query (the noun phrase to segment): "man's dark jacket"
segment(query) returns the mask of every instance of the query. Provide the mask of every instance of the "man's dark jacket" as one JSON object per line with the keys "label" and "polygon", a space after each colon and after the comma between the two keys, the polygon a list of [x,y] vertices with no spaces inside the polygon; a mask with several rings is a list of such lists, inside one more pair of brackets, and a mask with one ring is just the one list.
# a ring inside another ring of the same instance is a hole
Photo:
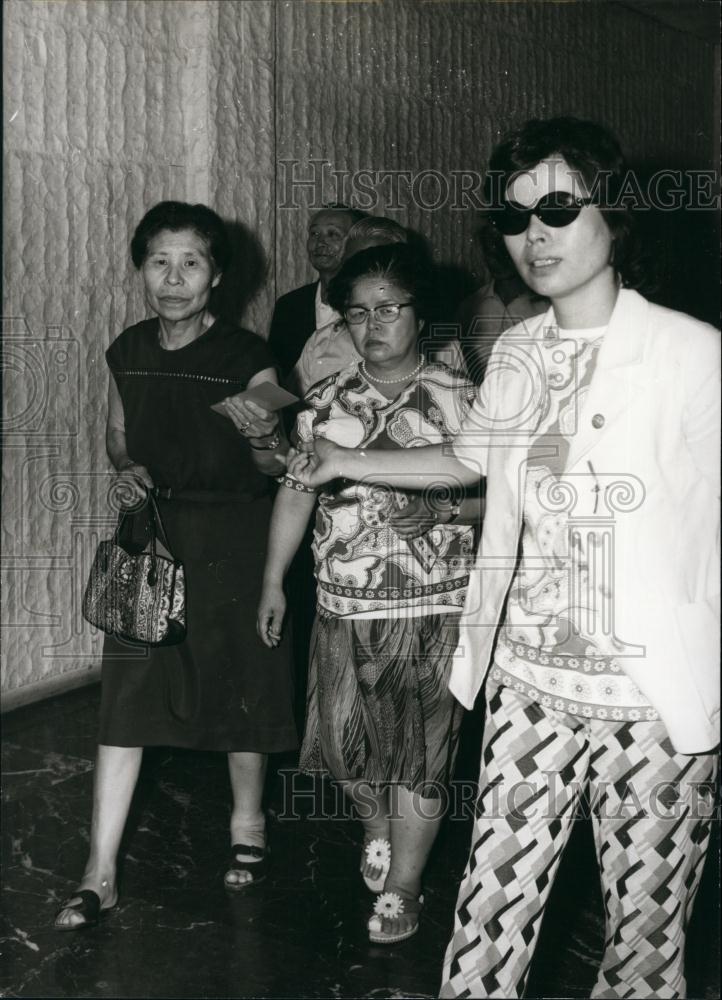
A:
{"label": "man's dark jacket", "polygon": [[286,378],[291,372],[300,356],[306,342],[316,328],[315,299],[318,282],[313,282],[293,290],[279,298],[276,302],[271,322],[268,343],[271,350],[280,367],[282,377]]}

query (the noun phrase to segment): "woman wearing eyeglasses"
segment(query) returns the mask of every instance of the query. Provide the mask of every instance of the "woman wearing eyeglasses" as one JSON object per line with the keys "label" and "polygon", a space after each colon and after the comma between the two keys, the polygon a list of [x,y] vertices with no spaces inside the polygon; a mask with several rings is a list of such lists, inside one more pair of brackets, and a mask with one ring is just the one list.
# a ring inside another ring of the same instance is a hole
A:
{"label": "woman wearing eyeglasses", "polygon": [[[314,541],[317,584],[317,615],[312,642],[307,719],[300,769],[330,772],[356,806],[365,831],[360,870],[370,890],[380,893],[368,926],[371,941],[390,944],[410,937],[418,929],[422,872],[445,809],[445,787],[452,773],[462,708],[448,690],[448,679],[475,541],[473,522],[478,521],[479,501],[444,483],[440,490],[429,480],[422,492],[406,493],[376,485],[339,480],[319,494]],[[397,455],[404,450],[453,440],[473,401],[474,385],[445,365],[425,363],[417,346],[434,290],[427,269],[408,246],[397,244],[366,249],[348,260],[328,288],[328,302],[342,314],[361,360],[320,381],[306,393],[307,409],[298,417],[297,432],[302,441],[324,439],[373,454]],[[282,478],[273,513],[258,628],[264,643],[275,645],[286,610],[282,581],[317,501],[317,493],[289,474]]]}
{"label": "woman wearing eyeglasses", "polygon": [[547,313],[503,333],[491,357],[486,380],[454,446],[384,457],[315,442],[315,454],[297,456],[288,468],[301,481],[313,486],[335,477],[421,487],[420,465],[468,483],[483,474],[487,483],[485,516],[477,563],[471,578],[449,687],[469,709],[485,680],[486,714],[474,835],[444,969],[441,996],[517,997],[523,993],[547,898],[574,818],[588,794],[605,908],[605,949],[592,997],[686,996],[683,962],[685,933],[708,845],[719,726],[718,630],[719,333],[684,314],[653,305],[631,288],[638,278],[631,237],[633,212],[616,204],[626,171],[619,144],[602,126],[574,119],[529,122],[494,151],[488,176],[489,221],[526,284],[553,304]]}

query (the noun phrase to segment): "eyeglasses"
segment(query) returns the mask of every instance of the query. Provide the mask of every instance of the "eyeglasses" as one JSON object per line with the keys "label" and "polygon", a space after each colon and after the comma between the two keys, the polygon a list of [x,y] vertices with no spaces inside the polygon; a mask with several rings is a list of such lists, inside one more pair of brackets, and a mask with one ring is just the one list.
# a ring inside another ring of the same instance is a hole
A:
{"label": "eyeglasses", "polygon": [[569,192],[555,191],[542,196],[533,206],[527,207],[506,199],[500,207],[491,211],[488,217],[502,235],[517,235],[525,232],[533,214],[545,225],[554,228],[562,228],[572,223],[578,216],[584,206],[592,203],[594,199],[577,197]]}
{"label": "eyeglasses", "polygon": [[415,305],[413,301],[402,303],[389,303],[380,305],[370,309],[360,306],[352,306],[345,310],[343,315],[346,321],[349,325],[360,325],[364,323],[371,314],[381,322],[388,324],[394,322],[399,316],[401,309]]}

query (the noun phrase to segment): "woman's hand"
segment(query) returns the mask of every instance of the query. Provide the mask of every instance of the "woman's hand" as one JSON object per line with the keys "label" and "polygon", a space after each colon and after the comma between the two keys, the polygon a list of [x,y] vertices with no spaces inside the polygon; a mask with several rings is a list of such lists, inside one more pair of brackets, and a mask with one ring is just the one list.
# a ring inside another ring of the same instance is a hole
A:
{"label": "woman's hand", "polygon": [[423,496],[419,495],[409,497],[409,502],[403,507],[393,512],[389,517],[388,521],[389,525],[401,539],[410,540],[425,534],[435,526],[449,522],[451,518],[451,512],[447,510],[432,509],[427,504]]}
{"label": "woman's hand", "polygon": [[257,613],[257,632],[263,643],[270,648],[276,647],[280,643],[283,622],[286,609],[286,599],[281,585],[265,584],[264,585]]}
{"label": "woman's hand", "polygon": [[273,434],[278,428],[278,418],[276,414],[266,409],[253,401],[244,399],[240,396],[228,397],[222,401],[228,415],[241,434],[247,438],[262,438]]}
{"label": "woman's hand", "polygon": [[287,458],[287,468],[290,475],[309,488],[316,488],[339,477],[339,470],[340,458],[343,451],[347,450],[325,439],[319,438],[309,442],[302,442],[299,446],[299,450],[290,449]]}
{"label": "woman's hand", "polygon": [[148,491],[154,488],[154,483],[146,467],[128,458],[117,471],[115,482],[115,492],[119,502],[124,506],[132,507],[145,500]]}
{"label": "woman's hand", "polygon": [[304,476],[308,475],[313,467],[314,459],[313,453],[307,453],[290,446],[285,456],[285,460],[287,472],[292,476],[305,484]]}

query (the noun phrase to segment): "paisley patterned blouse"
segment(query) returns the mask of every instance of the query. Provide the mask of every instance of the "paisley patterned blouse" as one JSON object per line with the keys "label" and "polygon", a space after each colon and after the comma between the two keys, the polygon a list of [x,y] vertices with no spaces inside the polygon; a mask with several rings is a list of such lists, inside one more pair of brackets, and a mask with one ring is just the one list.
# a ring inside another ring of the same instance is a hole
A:
{"label": "paisley patterned blouse", "polygon": [[[382,485],[342,480],[320,493],[314,536],[318,605],[322,614],[360,618],[411,617],[461,611],[464,604],[470,564],[474,557],[474,527],[451,524],[436,526],[421,538],[407,543],[388,524],[389,515],[408,503],[414,492],[402,492]],[[389,450],[450,442],[455,437],[476,393],[472,383],[444,364],[428,364],[395,400],[388,400],[353,364],[315,384],[305,397],[308,408],[298,416],[296,431],[301,440],[323,437],[347,447]],[[437,493],[448,501],[448,487],[442,483],[429,485],[425,493],[431,502]],[[288,473],[277,480],[288,488],[312,493]]]}
{"label": "paisley patterned blouse", "polygon": [[[603,631],[603,605],[611,583],[598,579],[602,556],[596,551],[595,532],[574,530],[556,500],[565,487],[564,472],[577,417],[588,393],[604,331],[600,330],[560,331],[560,337],[545,341],[542,348],[550,353],[544,365],[547,373],[546,409],[528,454],[523,516],[522,557],[509,593],[505,620],[499,635],[489,682],[510,686],[549,707],[583,717],[621,721],[654,720],[658,715],[615,658],[614,638]],[[594,471],[590,468],[589,488],[599,490]]]}

